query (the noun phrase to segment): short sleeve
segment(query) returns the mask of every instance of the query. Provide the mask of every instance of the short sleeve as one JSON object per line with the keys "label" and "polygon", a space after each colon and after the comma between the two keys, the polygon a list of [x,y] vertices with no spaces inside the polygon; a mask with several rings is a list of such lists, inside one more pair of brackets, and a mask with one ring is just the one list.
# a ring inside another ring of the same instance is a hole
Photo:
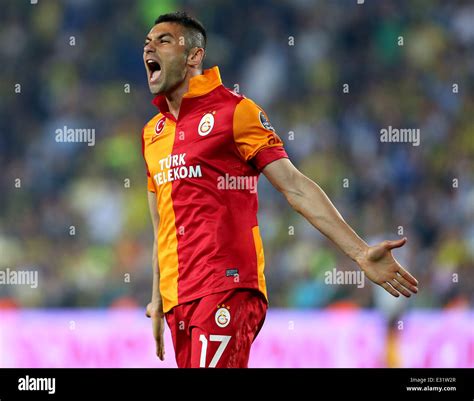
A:
{"label": "short sleeve", "polygon": [[237,105],[234,113],[233,124],[233,130],[234,140],[239,152],[244,159],[260,171],[268,164],[281,158],[288,158],[281,139],[275,132],[264,111],[252,101],[244,97]]}
{"label": "short sleeve", "polygon": [[150,174],[146,160],[145,155],[145,146],[144,133],[144,129],[142,132],[142,154],[145,162],[145,166],[147,175],[147,190],[151,192],[156,192],[154,185],[153,180]]}
{"label": "short sleeve", "polygon": [[153,180],[148,174],[147,179],[147,187],[148,191],[152,192],[156,192],[153,181]]}

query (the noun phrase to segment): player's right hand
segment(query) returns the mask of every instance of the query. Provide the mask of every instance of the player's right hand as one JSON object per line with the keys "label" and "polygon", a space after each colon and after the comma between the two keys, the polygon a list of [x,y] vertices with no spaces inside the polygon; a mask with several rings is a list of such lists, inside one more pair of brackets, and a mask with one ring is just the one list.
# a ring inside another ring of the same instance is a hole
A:
{"label": "player's right hand", "polygon": [[154,303],[150,302],[146,308],[146,316],[151,318],[152,322],[153,334],[155,339],[156,345],[156,353],[159,359],[163,361],[165,356],[164,341],[164,315],[160,306]]}

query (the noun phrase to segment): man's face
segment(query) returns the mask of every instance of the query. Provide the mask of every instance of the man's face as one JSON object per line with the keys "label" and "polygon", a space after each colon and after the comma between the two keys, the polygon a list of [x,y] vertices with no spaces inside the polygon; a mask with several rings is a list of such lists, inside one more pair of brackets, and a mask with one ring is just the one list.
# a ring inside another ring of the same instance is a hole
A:
{"label": "man's face", "polygon": [[143,57],[147,74],[149,87],[152,94],[156,95],[166,93],[173,89],[184,80],[186,73],[186,63],[187,55],[183,29],[179,24],[166,22],[155,25],[148,34],[145,41]]}

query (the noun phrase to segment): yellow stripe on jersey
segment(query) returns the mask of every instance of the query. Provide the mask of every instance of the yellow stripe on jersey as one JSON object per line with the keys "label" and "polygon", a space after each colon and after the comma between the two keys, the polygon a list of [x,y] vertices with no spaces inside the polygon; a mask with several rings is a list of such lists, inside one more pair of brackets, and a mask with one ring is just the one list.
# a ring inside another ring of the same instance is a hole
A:
{"label": "yellow stripe on jersey", "polygon": [[266,283],[264,273],[265,260],[264,259],[264,253],[262,241],[259,231],[259,226],[253,226],[252,231],[255,247],[257,260],[258,278],[258,283],[259,289],[265,296],[268,300],[266,288]]}
{"label": "yellow stripe on jersey", "polygon": [[[178,268],[179,264],[178,255],[178,242],[175,224],[175,216],[171,194],[173,182],[166,182],[160,185],[155,182],[158,210],[160,218],[158,237],[158,257],[160,273],[160,291],[163,302],[163,308],[164,312],[168,311],[178,303],[178,280],[179,272]],[[161,160],[166,158],[172,153],[175,136],[175,122],[167,119],[166,126],[160,134],[162,137],[158,146],[149,145],[144,152],[149,153],[153,156],[148,158],[153,163],[157,163]],[[146,132],[145,135],[155,135],[155,124],[157,120],[153,119],[146,129],[151,131]],[[156,165],[153,167],[152,171],[157,171]],[[162,171],[167,175],[167,169]]]}

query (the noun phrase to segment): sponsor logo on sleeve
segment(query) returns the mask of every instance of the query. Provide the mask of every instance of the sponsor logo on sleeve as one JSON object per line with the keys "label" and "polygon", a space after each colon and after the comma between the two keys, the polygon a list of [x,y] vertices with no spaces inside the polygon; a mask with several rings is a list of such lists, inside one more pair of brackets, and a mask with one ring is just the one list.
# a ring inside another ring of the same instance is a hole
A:
{"label": "sponsor logo on sleeve", "polygon": [[274,128],[273,127],[262,111],[260,111],[259,116],[260,121],[263,127],[266,129],[270,131],[275,132]]}

